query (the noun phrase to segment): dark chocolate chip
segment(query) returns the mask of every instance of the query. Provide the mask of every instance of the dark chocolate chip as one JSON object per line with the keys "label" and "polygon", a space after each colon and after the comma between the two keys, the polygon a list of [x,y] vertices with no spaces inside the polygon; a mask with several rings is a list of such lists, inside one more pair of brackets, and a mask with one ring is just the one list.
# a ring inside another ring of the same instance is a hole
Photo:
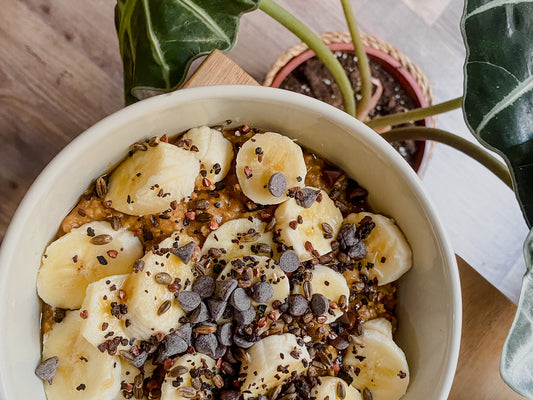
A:
{"label": "dark chocolate chip", "polygon": [[233,291],[233,292],[230,297],[229,303],[237,310],[240,311],[244,311],[249,309],[251,305],[250,299],[243,288],[238,288]]}
{"label": "dark chocolate chip", "polygon": [[[182,353],[186,352],[189,345],[187,341],[176,332],[166,336],[163,341],[163,346],[164,350],[163,352],[164,356],[169,357]],[[189,337],[189,344],[190,342],[190,335]]]}
{"label": "dark chocolate chip", "polygon": [[219,326],[217,334],[219,342],[223,345],[227,346],[231,346],[233,343],[232,339],[233,335],[233,324],[231,323],[226,323],[223,325]]}
{"label": "dark chocolate chip", "polygon": [[357,236],[357,229],[355,224],[348,223],[343,225],[340,229],[337,239],[339,243],[342,250],[346,250],[351,247],[355,245],[359,242],[359,238]]}
{"label": "dark chocolate chip", "polygon": [[198,293],[191,291],[184,291],[179,293],[177,298],[180,305],[186,312],[190,312],[194,310],[198,307],[201,302],[201,297]]}
{"label": "dark chocolate chip", "polygon": [[364,258],[366,254],[366,247],[365,245],[361,240],[354,245],[348,248],[347,255],[351,258],[356,261],[358,261]]}
{"label": "dark chocolate chip", "polygon": [[295,200],[298,205],[304,208],[310,208],[313,204],[317,198],[320,192],[321,191],[309,188],[304,188],[300,190],[300,192],[295,196]]}
{"label": "dark chocolate chip", "polygon": [[291,295],[288,297],[289,313],[293,316],[300,316],[304,315],[308,308],[308,302],[303,295],[297,294],[293,294],[295,295]]}
{"label": "dark chocolate chip", "polygon": [[325,181],[329,187],[333,187],[335,183],[340,177],[342,174],[341,170],[335,169],[324,169],[322,173],[323,177]]}
{"label": "dark chocolate chip", "polygon": [[204,275],[198,277],[194,282],[192,286],[192,290],[197,293],[203,298],[207,298],[212,296],[215,290],[215,280],[210,276]]}
{"label": "dark chocolate chip", "polygon": [[237,310],[234,311],[233,319],[238,325],[245,326],[250,324],[255,320],[256,312],[253,306],[250,306],[248,309],[243,311]]}
{"label": "dark chocolate chip", "polygon": [[233,279],[228,280],[217,280],[215,288],[215,296],[219,299],[223,301],[227,301],[235,289],[237,288],[238,284],[237,280]]}
{"label": "dark chocolate chip", "polygon": [[287,181],[285,176],[281,173],[277,172],[272,175],[269,180],[267,186],[268,189],[271,194],[276,197],[281,197],[285,193],[287,186]]}
{"label": "dark chocolate chip", "polygon": [[247,339],[238,334],[235,334],[233,340],[235,345],[244,349],[246,349],[250,347],[254,344],[254,342]]}
{"label": "dark chocolate chip", "polygon": [[218,342],[215,334],[208,334],[206,335],[199,335],[195,342],[195,347],[198,352],[205,354],[215,359],[215,354],[218,344]]}
{"label": "dark chocolate chip", "polygon": [[239,400],[241,393],[239,390],[224,390],[224,391],[220,393],[220,399],[223,400]]}
{"label": "dark chocolate chip", "polygon": [[271,284],[264,282],[258,282],[252,286],[251,291],[251,296],[253,300],[259,303],[265,303],[272,298],[274,294],[274,290]]}
{"label": "dark chocolate chip", "polygon": [[294,250],[286,250],[280,257],[279,261],[280,267],[283,271],[287,273],[291,273],[295,271],[299,268],[300,264],[300,260],[297,254]]}
{"label": "dark chocolate chip", "polygon": [[312,297],[310,303],[310,307],[313,314],[317,316],[324,315],[328,312],[329,306],[329,300],[323,295],[318,293],[314,293]]}
{"label": "dark chocolate chip", "polygon": [[216,349],[214,354],[214,358],[218,360],[219,359],[223,357],[226,353],[227,351],[227,347],[221,344],[219,344]]}
{"label": "dark chocolate chip", "polygon": [[193,254],[196,243],[194,242],[190,242],[178,248],[174,248],[170,251],[184,262],[182,263],[188,264]]}
{"label": "dark chocolate chip", "polygon": [[334,339],[330,341],[331,345],[337,349],[338,350],[345,350],[347,349],[349,345],[349,341],[343,336],[339,335]]}
{"label": "dark chocolate chip", "polygon": [[144,365],[148,357],[148,353],[145,351],[143,351],[143,352],[136,356],[131,362],[131,364],[137,368],[139,368]]}
{"label": "dark chocolate chip", "polygon": [[192,329],[192,325],[189,323],[187,323],[183,325],[175,332],[175,336],[176,335],[184,340],[189,347],[191,345]]}
{"label": "dark chocolate chip", "polygon": [[227,302],[225,301],[213,299],[207,299],[207,304],[211,317],[212,320],[217,321],[222,317],[226,308],[227,304]]}
{"label": "dark chocolate chip", "polygon": [[47,381],[51,385],[59,364],[59,358],[56,356],[47,359],[43,361],[37,366],[35,370],[35,374],[40,378]]}
{"label": "dark chocolate chip", "polygon": [[207,321],[209,318],[209,314],[208,310],[206,306],[202,301],[199,306],[191,313],[190,318],[189,318],[191,323],[198,323]]}

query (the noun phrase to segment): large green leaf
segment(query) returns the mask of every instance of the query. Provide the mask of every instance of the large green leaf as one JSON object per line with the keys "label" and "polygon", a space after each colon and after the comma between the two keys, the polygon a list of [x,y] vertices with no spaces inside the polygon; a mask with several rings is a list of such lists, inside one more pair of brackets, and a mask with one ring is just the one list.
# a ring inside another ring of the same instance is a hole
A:
{"label": "large green leaf", "polygon": [[[462,30],[467,52],[465,67],[465,90],[463,106],[465,118],[470,129],[482,143],[500,153],[506,161],[512,174],[516,193],[529,226],[533,221],[533,0],[465,0],[465,8],[462,21]],[[509,386],[522,395],[533,399],[533,229],[523,245],[527,271],[524,277],[518,310],[503,349],[500,367],[501,376]]]}
{"label": "large green leaf", "polygon": [[228,51],[235,45],[240,18],[243,13],[254,10],[258,7],[260,0],[118,0],[115,9],[115,21],[124,69],[124,85],[126,104],[138,100],[142,90],[169,92],[182,83],[193,60],[214,50]]}
{"label": "large green leaf", "polygon": [[512,171],[516,192],[529,227],[533,221],[533,2],[524,0],[465,0],[465,8],[462,21],[462,29],[467,51],[467,59],[465,65],[465,92],[463,105],[465,118],[471,130],[481,142],[501,154],[505,159]]}

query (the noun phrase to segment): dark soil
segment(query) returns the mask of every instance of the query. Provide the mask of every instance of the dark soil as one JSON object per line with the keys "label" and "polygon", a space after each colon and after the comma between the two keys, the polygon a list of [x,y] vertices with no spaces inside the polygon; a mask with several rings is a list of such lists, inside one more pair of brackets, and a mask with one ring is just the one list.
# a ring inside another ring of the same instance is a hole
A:
{"label": "dark soil", "polygon": [[[299,66],[281,83],[279,87],[316,98],[343,110],[341,93],[330,72],[319,59],[313,57]],[[401,112],[416,108],[416,104],[412,97],[378,64],[371,60],[370,65],[373,78],[379,79],[383,87],[383,93],[377,105],[369,114],[369,118]],[[356,59],[352,54],[337,51],[335,55],[347,72],[355,92],[357,104],[360,98],[360,76]],[[419,146],[419,142],[411,141],[392,142],[393,147],[413,166],[416,160],[416,156]]]}

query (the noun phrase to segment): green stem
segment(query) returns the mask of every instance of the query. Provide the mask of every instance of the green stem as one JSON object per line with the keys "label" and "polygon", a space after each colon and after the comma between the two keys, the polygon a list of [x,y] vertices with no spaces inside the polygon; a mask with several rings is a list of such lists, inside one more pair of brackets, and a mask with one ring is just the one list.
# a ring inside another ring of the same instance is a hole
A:
{"label": "green stem", "polygon": [[319,37],[315,34],[300,21],[282,7],[277,4],[272,0],[261,0],[259,8],[293,33],[308,46],[325,65],[332,74],[341,92],[345,111],[350,115],[355,116],[356,110],[355,96],[350,82],[348,76],[339,62],[334,55]]}
{"label": "green stem", "polygon": [[431,116],[447,112],[461,107],[462,103],[462,96],[449,101],[426,107],[414,109],[406,112],[397,113],[375,118],[365,124],[373,129],[378,129],[390,126],[395,126],[414,121],[418,121]]}
{"label": "green stem", "polygon": [[418,127],[411,127],[407,128],[397,128],[382,134],[382,137],[389,142],[404,140],[431,140],[448,145],[464,153],[482,164],[504,182],[508,186],[513,190],[512,178],[506,166],[494,157],[477,145],[459,136],[450,133],[446,131],[434,128]]}
{"label": "green stem", "polygon": [[359,120],[363,116],[368,115],[370,105],[369,104],[372,93],[372,88],[370,67],[367,55],[364,48],[356,20],[352,9],[351,0],[341,0],[342,7],[351,37],[354,48],[354,52],[358,60],[358,65],[361,81],[361,99],[358,106],[356,116]]}

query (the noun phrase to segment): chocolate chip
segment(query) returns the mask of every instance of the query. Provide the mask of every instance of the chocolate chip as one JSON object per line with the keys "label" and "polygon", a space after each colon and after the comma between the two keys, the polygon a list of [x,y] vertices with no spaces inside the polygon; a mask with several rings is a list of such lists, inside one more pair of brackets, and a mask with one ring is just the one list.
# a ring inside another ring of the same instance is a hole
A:
{"label": "chocolate chip", "polygon": [[47,359],[43,361],[37,366],[35,370],[35,374],[40,378],[47,381],[51,385],[59,364],[59,358],[56,356]]}
{"label": "chocolate chip", "polygon": [[250,308],[251,304],[250,299],[243,288],[236,288],[233,292],[230,297],[229,303],[237,310],[240,311],[244,311]]}
{"label": "chocolate chip", "polygon": [[304,208],[310,208],[313,204],[317,198],[320,192],[319,190],[315,190],[310,188],[303,188],[296,194],[295,199],[296,203],[300,206]]}
{"label": "chocolate chip", "polygon": [[375,224],[370,216],[366,215],[359,223],[359,226],[358,231],[360,239],[366,239],[370,234],[374,228]]}
{"label": "chocolate chip", "polygon": [[192,286],[192,290],[197,293],[203,298],[207,298],[212,296],[215,290],[215,280],[210,276],[205,275],[197,278],[194,282]]}
{"label": "chocolate chip", "polygon": [[226,308],[227,304],[227,302],[225,301],[213,299],[207,299],[207,304],[211,317],[212,320],[217,321],[222,317]]}
{"label": "chocolate chip", "polygon": [[184,291],[179,293],[177,299],[180,305],[185,312],[190,312],[196,309],[200,305],[201,301],[201,297],[198,293],[191,291]]}
{"label": "chocolate chip", "polygon": [[187,324],[182,325],[174,334],[183,339],[189,347],[191,345],[192,327],[193,326],[189,323],[185,323]]}
{"label": "chocolate chip", "polygon": [[348,223],[343,225],[340,229],[337,239],[339,243],[342,250],[346,250],[352,246],[356,245],[359,241],[359,238],[357,236],[357,229],[355,224]]}
{"label": "chocolate chip", "polygon": [[220,399],[223,400],[239,400],[241,394],[240,391],[236,390],[226,390],[220,393]]}
{"label": "chocolate chip", "polygon": [[217,335],[218,337],[219,342],[223,345],[227,346],[231,346],[233,343],[232,339],[233,335],[233,324],[231,323],[226,323],[223,325],[219,326]]}
{"label": "chocolate chip", "polygon": [[272,175],[271,176],[268,182],[267,187],[269,191],[272,195],[276,197],[280,197],[284,194],[287,187],[287,181],[285,176],[281,173],[277,172]]}
{"label": "chocolate chip", "polygon": [[296,252],[292,250],[287,250],[280,256],[279,263],[282,270],[287,273],[291,273],[295,271],[299,268],[300,264],[300,260]]}
{"label": "chocolate chip", "polygon": [[237,310],[234,311],[233,319],[238,325],[245,326],[250,324],[255,320],[256,312],[253,306],[250,306],[249,308],[243,311]]}
{"label": "chocolate chip", "polygon": [[324,315],[328,312],[329,306],[329,301],[324,295],[317,293],[316,293],[312,295],[312,296],[310,304],[311,312],[312,310],[313,314],[317,316]]}
{"label": "chocolate chip", "polygon": [[206,321],[209,319],[209,314],[208,310],[206,306],[202,301],[199,306],[194,310],[190,316],[190,322],[193,323],[198,323]]}
{"label": "chocolate chip", "polygon": [[233,339],[235,345],[241,348],[246,349],[252,346],[255,342],[251,341],[245,338],[240,335],[236,334]]}
{"label": "chocolate chip", "polygon": [[131,364],[137,368],[139,368],[144,365],[148,357],[148,353],[145,351],[143,351],[143,352],[136,356],[131,362]]}
{"label": "chocolate chip", "polygon": [[[187,342],[176,332],[166,336],[163,340],[163,353],[162,351],[163,358],[171,357],[178,354],[186,352],[189,346]],[[190,342],[190,335],[189,340]]]}
{"label": "chocolate chip", "polygon": [[340,170],[336,169],[324,169],[322,172],[323,177],[326,183],[329,187],[333,187],[335,183],[343,173]]}
{"label": "chocolate chip", "polygon": [[171,251],[172,253],[182,260],[183,263],[188,264],[193,254],[196,243],[194,242],[190,242],[182,246],[177,248],[173,248]]}
{"label": "chocolate chip", "polygon": [[291,295],[288,297],[289,313],[293,316],[300,316],[304,315],[308,308],[308,302],[303,295],[297,294],[293,294],[295,295]]}
{"label": "chocolate chip", "polygon": [[214,354],[214,358],[216,359],[220,359],[221,358],[225,355],[227,351],[227,347],[221,344],[219,344],[216,349]]}
{"label": "chocolate chip", "polygon": [[271,284],[264,282],[258,282],[252,286],[251,291],[251,296],[253,300],[259,303],[265,303],[272,298],[274,294],[274,290]]}
{"label": "chocolate chip", "polygon": [[217,280],[215,286],[215,296],[221,300],[227,301],[232,293],[237,288],[238,284],[237,280],[233,279],[228,280]]}
{"label": "chocolate chip", "polygon": [[347,255],[351,258],[356,261],[358,261],[364,258],[366,254],[366,247],[365,245],[361,240],[354,245],[348,248]]}
{"label": "chocolate chip", "polygon": [[208,334],[206,335],[201,335],[196,339],[195,343],[195,347],[198,352],[205,354],[215,359],[215,354],[218,344],[218,342],[215,334]]}
{"label": "chocolate chip", "polygon": [[336,339],[330,340],[331,345],[337,349],[338,350],[342,350],[340,351],[347,349],[349,345],[349,341],[343,336],[340,335],[335,338]]}

